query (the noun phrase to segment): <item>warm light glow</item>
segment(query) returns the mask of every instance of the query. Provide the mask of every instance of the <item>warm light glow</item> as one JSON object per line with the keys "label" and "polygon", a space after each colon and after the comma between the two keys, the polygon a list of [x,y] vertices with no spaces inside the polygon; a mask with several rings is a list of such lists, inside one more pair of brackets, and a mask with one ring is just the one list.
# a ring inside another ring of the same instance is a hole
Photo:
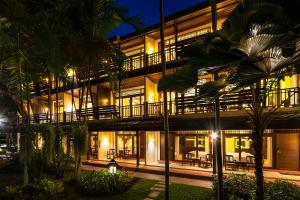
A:
{"label": "warm light glow", "polygon": [[92,108],[92,106],[93,108],[92,103],[88,103],[87,106],[87,108]]}
{"label": "warm light glow", "polygon": [[108,99],[106,97],[104,100],[103,98],[103,102],[106,106],[108,103]]}
{"label": "warm light glow", "polygon": [[66,112],[70,112],[74,111],[74,106],[73,108],[71,103],[70,103],[66,106],[66,110],[65,108]]}
{"label": "warm light glow", "polygon": [[40,134],[37,138],[37,147],[38,149],[42,149],[42,148],[44,145],[44,141],[42,136]]}
{"label": "warm light glow", "polygon": [[68,77],[72,77],[75,73],[73,69],[69,69],[67,72]]}
{"label": "warm light glow", "polygon": [[109,168],[109,172],[112,173],[116,173],[117,169],[116,166],[110,166]]}
{"label": "warm light glow", "polygon": [[155,142],[154,138],[150,138],[149,140],[148,147],[149,150],[154,150],[155,148]]}
{"label": "warm light glow", "polygon": [[150,92],[148,97],[148,101],[149,103],[153,103],[154,101],[154,93],[152,92]]}
{"label": "warm light glow", "polygon": [[101,143],[103,148],[108,148],[109,147],[109,143],[108,138],[103,138],[102,143]]}
{"label": "warm light glow", "polygon": [[44,109],[46,114],[47,112],[48,114],[48,107],[46,107]]}
{"label": "warm light glow", "polygon": [[152,54],[154,51],[153,47],[149,47],[148,50],[147,54],[148,52],[148,54]]}
{"label": "warm light glow", "polygon": [[216,132],[213,132],[211,136],[212,138],[213,139],[217,139],[218,136]]}

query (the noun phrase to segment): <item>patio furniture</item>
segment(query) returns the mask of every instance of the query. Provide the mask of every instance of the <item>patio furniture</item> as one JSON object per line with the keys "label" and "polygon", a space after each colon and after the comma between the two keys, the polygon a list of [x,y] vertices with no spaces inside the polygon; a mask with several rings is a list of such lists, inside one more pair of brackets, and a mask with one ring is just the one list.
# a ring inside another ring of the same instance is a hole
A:
{"label": "patio furniture", "polygon": [[242,161],[235,161],[236,165],[236,169],[238,169],[243,168],[241,169],[245,170],[247,166],[247,163]]}
{"label": "patio furniture", "polygon": [[93,159],[97,159],[98,157],[98,153],[96,149],[95,148],[91,148],[90,151],[90,157]]}
{"label": "patio furniture", "polygon": [[198,165],[199,167],[200,159],[194,158],[192,160],[192,164],[193,166]]}
{"label": "patio furniture", "polygon": [[192,165],[192,157],[191,153],[187,153],[183,155],[183,159],[181,160],[182,164],[182,166],[187,163],[190,165]]}
{"label": "patio furniture", "polygon": [[107,159],[114,159],[115,157],[115,149],[109,149],[107,152]]}
{"label": "patio furniture", "polygon": [[234,159],[233,155],[225,155],[224,166],[225,164],[225,170],[229,168],[233,169],[231,170],[236,170],[238,168],[238,164],[237,163]]}
{"label": "patio furniture", "polygon": [[212,154],[206,154],[205,158],[201,157],[200,156],[199,166],[206,167],[204,168],[212,167]]}
{"label": "patio furniture", "polygon": [[125,159],[129,159],[131,157],[130,152],[130,150],[129,149],[125,149],[123,157]]}
{"label": "patio furniture", "polygon": [[185,163],[186,164],[192,165],[192,160],[190,159],[184,159],[182,160],[181,161],[183,167]]}
{"label": "patio furniture", "polygon": [[119,158],[123,159],[124,157],[124,151],[123,150],[119,150],[117,156]]}
{"label": "patio furniture", "polygon": [[246,156],[246,165],[248,172],[250,168],[255,168],[255,160],[254,156]]}

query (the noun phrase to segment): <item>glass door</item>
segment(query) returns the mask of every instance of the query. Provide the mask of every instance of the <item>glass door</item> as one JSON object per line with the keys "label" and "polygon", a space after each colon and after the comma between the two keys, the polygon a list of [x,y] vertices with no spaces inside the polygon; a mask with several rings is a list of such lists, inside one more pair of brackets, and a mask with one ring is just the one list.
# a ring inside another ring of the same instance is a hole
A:
{"label": "glass door", "polygon": [[90,159],[98,159],[98,134],[91,134],[90,137],[89,151]]}
{"label": "glass door", "polygon": [[120,159],[126,159],[135,158],[136,152],[136,138],[135,134],[128,134],[121,133],[117,134],[117,157]]}

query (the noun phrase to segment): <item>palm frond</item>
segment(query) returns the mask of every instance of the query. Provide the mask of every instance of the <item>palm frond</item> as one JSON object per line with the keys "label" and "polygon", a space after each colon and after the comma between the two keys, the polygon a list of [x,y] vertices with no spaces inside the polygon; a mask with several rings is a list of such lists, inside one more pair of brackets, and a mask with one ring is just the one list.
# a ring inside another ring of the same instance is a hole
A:
{"label": "palm frond", "polygon": [[227,81],[227,77],[225,76],[215,81],[211,81],[206,83],[202,85],[197,87],[197,96],[195,99],[196,101],[200,101],[202,99],[207,99],[214,98],[220,95],[220,90],[224,88],[230,84]]}
{"label": "palm frond", "polygon": [[190,65],[187,65],[183,67],[183,68],[172,74],[167,76],[159,81],[158,86],[158,91],[165,90],[172,91],[183,92],[188,89],[192,87],[197,84],[198,78],[198,74],[196,69]]}

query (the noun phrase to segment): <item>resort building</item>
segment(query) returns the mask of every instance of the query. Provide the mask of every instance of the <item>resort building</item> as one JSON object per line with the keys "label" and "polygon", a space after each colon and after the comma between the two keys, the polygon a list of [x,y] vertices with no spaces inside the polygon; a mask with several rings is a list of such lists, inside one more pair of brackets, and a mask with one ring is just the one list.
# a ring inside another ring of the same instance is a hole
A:
{"label": "resort building", "polygon": [[[33,123],[47,123],[51,117],[52,122],[58,121],[65,125],[80,118],[86,121],[90,130],[89,141],[88,161],[109,161],[113,158],[120,162],[144,165],[163,166],[164,160],[163,104],[162,93],[157,91],[157,85],[162,76],[161,69],[160,35],[159,24],[146,28],[143,33],[137,32],[125,36],[110,38],[113,42],[127,57],[124,66],[126,73],[115,82],[116,87],[111,86],[108,75],[103,72],[94,75],[91,80],[91,86],[86,97],[85,79],[79,80],[72,96],[71,87],[64,82],[60,80],[58,100],[56,102],[54,77],[46,78],[44,83],[34,86],[33,91],[37,93],[30,103]],[[210,168],[210,161],[212,153],[214,121],[214,104],[205,100],[195,103],[194,98],[197,88],[192,88],[184,93],[168,92],[168,109],[170,129],[169,140],[169,147],[170,167],[189,168],[195,169]],[[293,114],[299,112],[299,75],[295,73],[287,76],[280,82],[280,86],[269,95],[265,104],[267,108],[281,105],[281,109],[272,121],[264,135],[263,144],[264,168],[295,170],[300,170],[300,156],[299,152],[300,134],[300,122]],[[211,16],[209,2],[204,2],[166,17],[165,34],[167,69],[167,74],[173,73],[186,63],[186,59],[180,57],[179,53],[182,48],[201,38],[205,37],[211,30]],[[220,99],[221,116],[222,151],[224,159],[253,163],[253,155],[251,135],[251,128],[248,122],[250,117],[242,109],[248,105],[243,99],[244,92],[237,92],[233,94],[226,95]],[[217,4],[218,28],[237,4],[237,0],[224,0]],[[199,75],[199,85],[212,80],[212,75]],[[47,92],[49,83],[53,83],[52,102],[49,106]],[[70,68],[67,72],[70,77],[79,75]],[[48,111],[52,107],[52,116]],[[59,108],[56,114],[56,104]],[[79,111],[80,105],[83,109]]]}

